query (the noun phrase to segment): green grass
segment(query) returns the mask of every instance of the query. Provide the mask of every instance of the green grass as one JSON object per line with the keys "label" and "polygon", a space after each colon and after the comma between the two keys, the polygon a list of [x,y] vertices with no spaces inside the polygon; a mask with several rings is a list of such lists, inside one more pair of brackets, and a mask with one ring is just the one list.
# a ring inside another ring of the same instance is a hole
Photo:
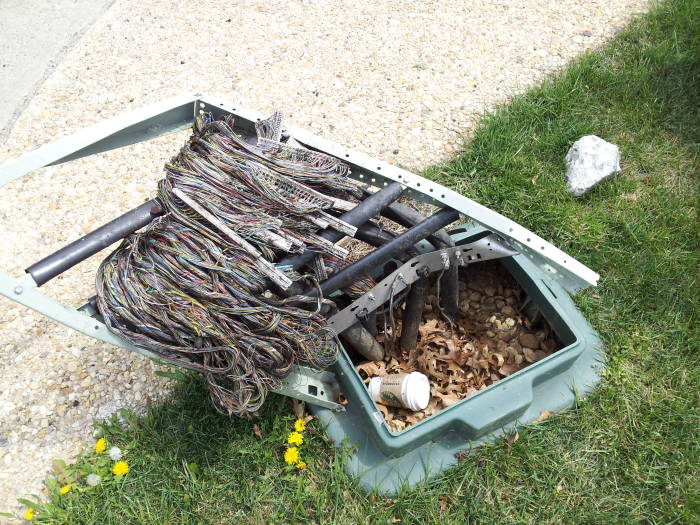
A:
{"label": "green grass", "polygon": [[[518,442],[485,447],[439,478],[389,499],[366,494],[342,470],[343,453],[336,453],[321,433],[311,428],[306,455],[310,467],[304,472],[290,472],[281,461],[284,440],[293,420],[285,400],[273,395],[255,420],[263,437],[255,437],[252,422],[224,417],[213,411],[196,377],[183,381],[171,403],[151,409],[148,416],[125,427],[108,426],[105,433],[111,442],[127,447],[132,470],[120,484],[54,499],[49,522],[111,524],[140,523],[391,523],[394,518],[411,523],[700,523],[700,386],[698,172],[700,153],[700,2],[693,0],[668,1],[632,25],[601,51],[584,55],[562,73],[486,117],[457,160],[427,170],[427,175],[522,223],[602,274],[600,285],[577,295],[576,302],[604,340],[609,358],[603,380],[597,391],[577,407],[521,432]],[[584,134],[596,134],[621,146],[623,173],[576,200],[565,192],[562,159],[571,143]]]}

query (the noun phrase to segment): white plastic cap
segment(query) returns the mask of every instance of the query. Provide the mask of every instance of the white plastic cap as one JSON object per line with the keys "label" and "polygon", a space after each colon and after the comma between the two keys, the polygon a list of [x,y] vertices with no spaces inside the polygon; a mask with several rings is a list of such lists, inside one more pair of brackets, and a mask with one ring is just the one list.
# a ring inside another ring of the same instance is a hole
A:
{"label": "white plastic cap", "polygon": [[[401,386],[401,402],[405,408],[415,411],[423,410],[427,407],[430,401],[430,384],[427,376],[419,372],[412,372],[405,377]],[[368,390],[373,399],[378,402],[381,402],[381,387],[384,377],[373,377],[368,385]]]}
{"label": "white plastic cap", "polygon": [[379,401],[380,387],[381,387],[382,377],[373,377],[370,381],[368,388],[369,392],[371,396],[375,401]]}
{"label": "white plastic cap", "polygon": [[430,402],[430,384],[428,378],[420,372],[411,372],[405,381],[404,385],[403,400],[407,408],[414,411],[424,410]]}

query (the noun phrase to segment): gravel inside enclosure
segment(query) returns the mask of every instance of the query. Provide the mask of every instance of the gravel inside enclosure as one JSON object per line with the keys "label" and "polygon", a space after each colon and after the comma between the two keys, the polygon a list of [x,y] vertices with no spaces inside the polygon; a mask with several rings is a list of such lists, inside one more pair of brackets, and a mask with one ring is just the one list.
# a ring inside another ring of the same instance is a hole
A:
{"label": "gravel inside enclosure", "polygon": [[[472,128],[478,114],[536,82],[583,51],[601,45],[648,4],[647,0],[505,2],[501,0],[421,2],[238,2],[232,5],[205,1],[172,9],[172,2],[119,0],[83,35],[40,88],[0,150],[0,163],[104,119],[176,94],[201,90],[268,114],[277,106],[286,109],[288,122],[413,171],[449,157]],[[155,367],[145,358],[91,340],[5,299],[0,299],[0,512],[18,509],[15,498],[39,492],[54,457],[70,459],[82,444],[92,441],[92,422],[123,407],[141,410],[168,395],[168,382],[153,374]],[[41,170],[0,190],[1,270],[17,277],[28,265],[152,196],[164,162],[179,149],[187,131],[142,144]],[[105,251],[44,286],[49,295],[77,306],[94,293],[95,270]]]}

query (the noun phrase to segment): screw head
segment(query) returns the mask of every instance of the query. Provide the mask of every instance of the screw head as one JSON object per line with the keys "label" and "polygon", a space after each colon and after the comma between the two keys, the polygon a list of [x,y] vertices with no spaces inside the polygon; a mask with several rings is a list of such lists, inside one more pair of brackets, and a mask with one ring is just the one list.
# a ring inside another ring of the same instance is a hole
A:
{"label": "screw head", "polygon": [[18,295],[22,294],[23,292],[23,287],[21,286],[16,286],[14,289],[14,293]]}

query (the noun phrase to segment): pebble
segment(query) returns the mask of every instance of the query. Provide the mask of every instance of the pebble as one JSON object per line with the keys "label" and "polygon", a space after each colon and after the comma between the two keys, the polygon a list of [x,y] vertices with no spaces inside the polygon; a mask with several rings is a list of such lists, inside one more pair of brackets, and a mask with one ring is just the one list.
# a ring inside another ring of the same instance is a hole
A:
{"label": "pebble", "polygon": [[516,313],[514,309],[509,305],[505,305],[501,307],[501,312],[505,315],[513,316]]}
{"label": "pebble", "polygon": [[[222,94],[220,99],[269,114],[277,106],[285,110],[288,121],[340,143],[415,171],[444,160],[462,148],[463,139],[472,133],[479,115],[544,78],[584,51],[600,46],[635,13],[648,8],[649,0],[530,2],[526,3],[480,0],[469,5],[453,0],[435,3],[382,0],[369,3],[325,1],[265,3],[243,0],[233,8],[211,0],[173,7],[169,1],[116,0],[101,18],[78,39],[38,90],[14,125],[5,144],[0,145],[0,164],[106,118],[179,94],[197,90]],[[139,411],[169,395],[169,381],[152,373],[159,368],[144,357],[94,341],[1,297],[0,362],[13,365],[0,367],[0,434],[6,441],[0,478],[0,512],[20,510],[15,498],[40,492],[54,456],[68,460],[93,439],[92,417],[106,418],[121,407]],[[142,143],[44,169],[0,189],[1,271],[20,276],[23,268],[153,196],[165,162],[176,152],[189,133],[184,131]],[[95,270],[106,250],[41,288],[66,304],[79,305],[94,293]],[[31,405],[44,406],[55,420],[47,428],[29,414]],[[467,285],[471,302],[473,294],[484,292]],[[506,305],[517,303],[503,291]]]}
{"label": "pebble", "polygon": [[524,347],[529,347],[527,348],[535,349],[539,348],[539,341],[537,337],[533,334],[529,333],[524,333],[519,336],[519,340],[520,344]]}
{"label": "pebble", "polygon": [[526,361],[530,363],[532,363],[536,361],[535,352],[532,348],[522,347],[522,352]]}

